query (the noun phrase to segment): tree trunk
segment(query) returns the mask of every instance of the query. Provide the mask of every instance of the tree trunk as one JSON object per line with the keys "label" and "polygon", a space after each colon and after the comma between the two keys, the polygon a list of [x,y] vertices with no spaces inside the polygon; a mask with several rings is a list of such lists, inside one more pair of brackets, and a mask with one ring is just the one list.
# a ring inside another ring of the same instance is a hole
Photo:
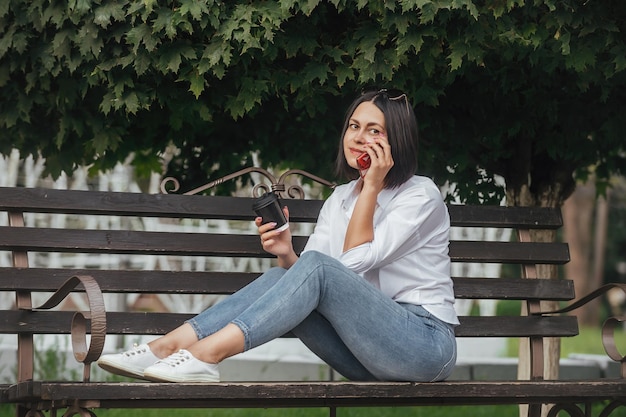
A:
{"label": "tree trunk", "polygon": [[[509,187],[507,182],[507,205],[512,206],[529,206],[560,207],[562,203],[563,187],[557,183],[544,188],[542,193],[531,192],[530,188],[526,183],[516,187]],[[544,379],[557,379],[559,371],[560,349],[560,338],[544,338]],[[518,379],[530,379],[530,355],[528,338],[520,339],[519,354]],[[558,271],[555,266],[543,265],[537,265],[537,277],[547,279],[558,279]],[[531,240],[538,242],[550,242],[556,240],[556,231],[531,231]],[[558,302],[542,302],[541,306],[542,310],[549,310],[558,308]],[[520,416],[527,416],[528,405],[520,405]],[[546,416],[550,407],[543,407],[542,416]],[[523,305],[522,314],[527,314],[527,307]]]}
{"label": "tree trunk", "polygon": [[[595,187],[591,184],[585,184],[579,186],[569,199],[565,201],[562,208],[564,219],[564,241],[569,243],[571,260],[564,268],[566,277],[573,280],[578,297],[583,296],[602,285],[605,259],[605,251],[608,221],[608,198],[596,198]],[[600,321],[600,300],[596,299],[578,309],[570,314],[576,315],[581,326],[597,326]]]}

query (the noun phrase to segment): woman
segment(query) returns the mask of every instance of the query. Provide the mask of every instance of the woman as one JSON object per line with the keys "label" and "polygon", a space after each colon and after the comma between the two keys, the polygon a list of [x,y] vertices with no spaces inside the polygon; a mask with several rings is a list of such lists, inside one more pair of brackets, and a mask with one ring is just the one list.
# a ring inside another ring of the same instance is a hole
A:
{"label": "woman", "polygon": [[[414,175],[417,167],[417,124],[405,94],[380,90],[366,93],[355,99],[348,110],[336,163],[338,173],[354,178],[349,183],[339,186],[323,205],[315,230],[301,255],[294,253],[290,230],[275,231],[275,223],[262,224],[262,218],[255,218],[264,250],[277,257],[278,267],[269,270],[249,285],[160,338],[118,354],[103,355],[98,362],[101,367],[113,373],[156,381],[181,382],[219,382],[218,364],[224,359],[260,345],[291,331],[317,355],[345,377],[353,380],[418,381],[437,381],[449,377],[456,360],[456,343],[453,329],[458,322],[455,310],[448,252],[449,216],[439,191],[430,179]],[[370,169],[359,171],[357,158],[366,153],[370,160]]]}

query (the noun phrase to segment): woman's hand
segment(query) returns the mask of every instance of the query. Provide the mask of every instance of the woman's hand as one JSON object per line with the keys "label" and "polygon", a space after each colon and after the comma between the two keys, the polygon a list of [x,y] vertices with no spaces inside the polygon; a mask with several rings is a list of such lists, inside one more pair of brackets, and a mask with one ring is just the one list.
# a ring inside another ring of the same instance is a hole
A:
{"label": "woman's hand", "polygon": [[370,157],[371,163],[370,167],[363,179],[364,183],[364,186],[372,187],[379,192],[384,188],[384,180],[394,164],[391,151],[391,147],[386,139],[382,135],[373,141],[369,142],[365,145],[365,149]]}
{"label": "woman's hand", "polygon": [[[273,222],[262,224],[262,218],[260,217],[255,218],[255,223],[258,228],[259,233],[262,246],[265,251],[274,255],[277,256],[279,265],[280,266],[287,269],[298,259],[293,248],[290,228],[280,231],[276,230],[276,223]],[[289,220],[289,211],[287,207],[283,207],[283,211],[288,222]]]}

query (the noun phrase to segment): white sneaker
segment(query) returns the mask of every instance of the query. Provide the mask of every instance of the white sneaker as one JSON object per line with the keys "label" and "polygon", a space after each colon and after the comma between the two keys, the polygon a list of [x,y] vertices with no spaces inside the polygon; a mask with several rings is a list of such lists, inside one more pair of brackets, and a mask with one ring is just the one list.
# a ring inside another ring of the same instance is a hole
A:
{"label": "white sneaker", "polygon": [[152,353],[152,352],[147,344],[135,345],[131,349],[121,353],[103,355],[98,359],[97,364],[103,369],[114,374],[135,378],[139,378],[144,379],[144,371],[148,366],[152,365],[160,359]]}
{"label": "white sneaker", "polygon": [[211,364],[198,360],[187,350],[182,349],[177,352],[165,358],[148,367],[144,371],[144,378],[152,381],[165,382],[219,382],[220,378],[218,364]]}

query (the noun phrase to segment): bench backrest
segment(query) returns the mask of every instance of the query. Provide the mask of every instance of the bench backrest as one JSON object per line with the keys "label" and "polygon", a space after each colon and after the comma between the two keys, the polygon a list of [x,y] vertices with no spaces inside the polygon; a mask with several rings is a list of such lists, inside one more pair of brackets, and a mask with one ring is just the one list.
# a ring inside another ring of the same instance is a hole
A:
{"label": "bench backrest", "polygon": [[[0,226],[0,251],[11,252],[13,266],[0,267],[0,291],[16,292],[15,307],[5,306],[0,313],[0,333],[19,334],[20,354],[32,357],[32,334],[68,334],[74,311],[50,310],[31,311],[34,293],[56,291],[70,276],[92,275],[104,293],[139,294],[230,294],[257,277],[267,267],[269,255],[262,250],[256,230],[249,228],[254,216],[251,207],[253,198],[191,195],[131,193],[0,187],[0,210],[8,214],[8,226]],[[540,300],[564,301],[575,298],[572,281],[536,279],[536,264],[560,265],[570,260],[567,244],[548,242],[529,242],[528,231],[534,229],[556,230],[563,224],[559,210],[544,208],[512,208],[489,206],[449,205],[452,227],[468,227],[472,230],[499,228],[516,230],[516,237],[505,241],[473,240],[452,240],[450,246],[450,255],[454,263],[472,264],[479,263],[520,265],[514,276],[507,278],[456,276],[454,280],[456,298],[464,299],[525,300],[529,311],[537,310]],[[540,343],[543,337],[576,335],[578,331],[576,319],[570,316],[542,317],[521,315],[512,317],[463,316],[456,332],[458,337],[530,337]],[[198,311],[171,312],[129,311],[125,305],[116,309],[107,304],[106,329],[107,334],[164,334]],[[290,210],[296,250],[302,249],[324,201],[319,200],[286,200]],[[100,260],[109,255],[125,256],[126,266],[114,268],[84,261],[84,267],[66,266],[32,265],[29,255],[37,254],[43,259],[62,258],[72,254],[101,255]],[[63,217],[62,228],[37,224],[42,213]],[[32,369],[20,369],[20,380],[32,378]],[[136,258],[161,260],[143,262],[140,270],[132,264]],[[215,258],[225,260],[230,266],[219,271]],[[536,363],[532,374],[541,372],[541,364]],[[143,230],[150,222],[155,222],[151,230]],[[202,233],[192,226],[205,225]],[[211,226],[211,221],[221,221],[221,226]]]}

